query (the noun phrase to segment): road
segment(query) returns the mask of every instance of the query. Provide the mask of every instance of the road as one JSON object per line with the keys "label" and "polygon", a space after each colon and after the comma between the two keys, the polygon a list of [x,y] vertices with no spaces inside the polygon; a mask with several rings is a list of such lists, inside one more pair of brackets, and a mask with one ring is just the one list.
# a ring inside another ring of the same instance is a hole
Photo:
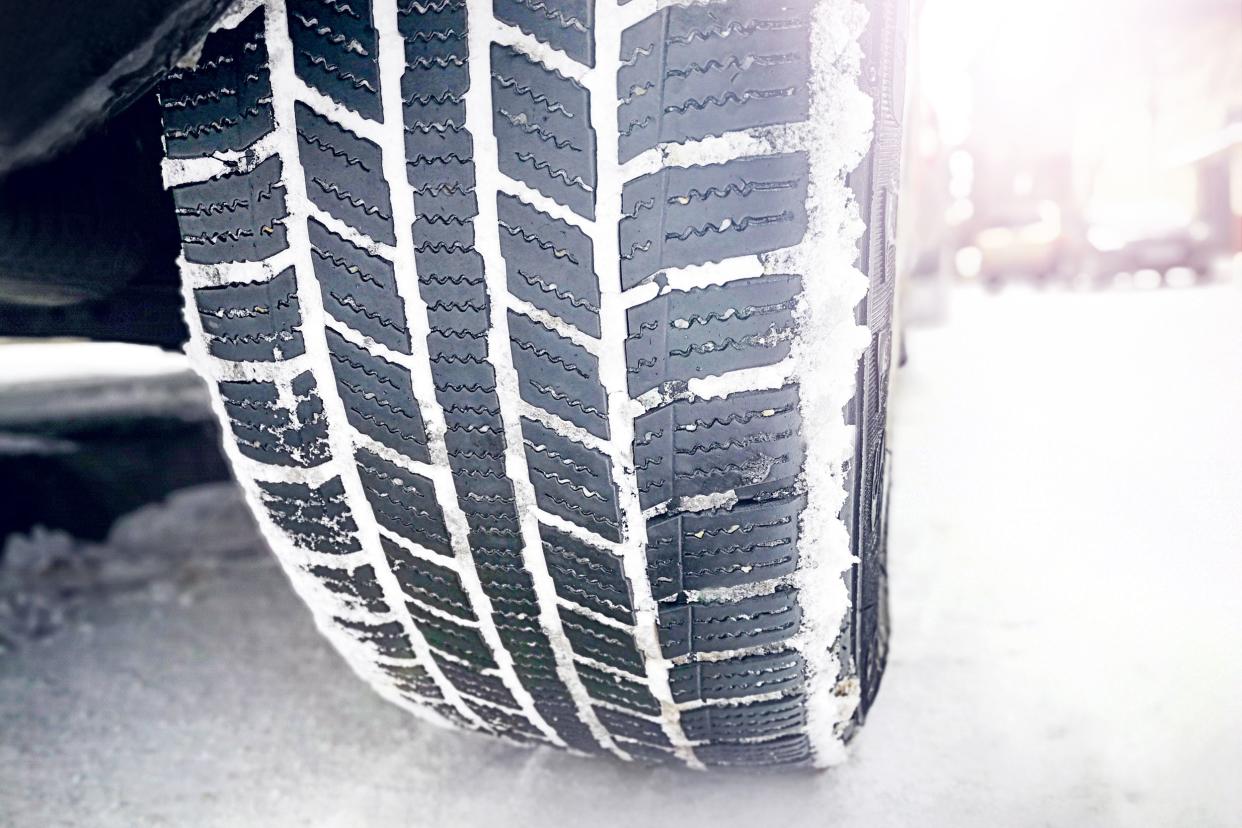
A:
{"label": "road", "polygon": [[[648,770],[505,746],[424,726],[370,694],[318,636],[277,568],[264,556],[230,487],[197,490],[127,520],[97,557],[115,550],[122,561],[100,587],[82,590],[53,633],[0,657],[0,824],[18,826],[453,825],[732,826],[1228,826],[1242,813],[1242,629],[1242,328],[1242,290],[1219,288],[1114,294],[956,294],[947,327],[913,331],[893,407],[894,478],[891,549],[894,647],[881,695],[847,765],[824,774],[789,777]],[[66,538],[44,537],[18,545],[24,561],[74,546]]]}

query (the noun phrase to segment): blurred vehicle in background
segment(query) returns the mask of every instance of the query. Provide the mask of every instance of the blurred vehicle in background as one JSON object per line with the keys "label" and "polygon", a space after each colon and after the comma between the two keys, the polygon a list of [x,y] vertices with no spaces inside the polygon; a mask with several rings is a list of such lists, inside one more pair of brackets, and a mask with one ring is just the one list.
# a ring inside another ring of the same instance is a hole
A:
{"label": "blurred vehicle in background", "polygon": [[1151,287],[1162,285],[1182,286],[1211,280],[1213,273],[1213,259],[1219,245],[1204,222],[1150,210],[1143,214],[1128,218],[1094,222],[1087,231],[1089,246],[1084,269],[1085,282],[1094,287],[1106,287],[1130,282]]}
{"label": "blurred vehicle in background", "polygon": [[1061,208],[1051,200],[1013,200],[999,204],[971,224],[967,234],[967,244],[958,252],[957,261],[962,276],[995,288],[1008,281],[1026,281],[1041,286],[1060,281],[1067,281],[1076,271],[1076,246],[1064,233],[1061,218]]}
{"label": "blurred vehicle in background", "polygon": [[[902,232],[910,320],[931,320],[945,300],[935,294],[957,280],[995,288],[1005,285],[1089,288],[1202,284],[1242,270],[1242,9],[1237,0],[1043,0],[922,0],[911,118],[915,135],[907,165]],[[1049,43],[1056,43],[1056,59],[1049,59]]]}

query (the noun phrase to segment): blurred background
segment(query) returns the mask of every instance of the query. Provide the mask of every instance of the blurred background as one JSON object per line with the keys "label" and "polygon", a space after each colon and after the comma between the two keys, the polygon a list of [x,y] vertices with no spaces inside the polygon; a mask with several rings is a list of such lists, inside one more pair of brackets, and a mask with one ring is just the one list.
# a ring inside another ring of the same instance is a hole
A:
{"label": "blurred background", "polygon": [[996,289],[1013,286],[1077,290],[1180,288],[1228,279],[1237,271],[1242,243],[1242,4],[1235,0],[923,0],[915,6],[917,33],[911,57],[906,183],[900,221],[906,277],[906,319],[914,323],[942,320],[951,287],[965,283]]}

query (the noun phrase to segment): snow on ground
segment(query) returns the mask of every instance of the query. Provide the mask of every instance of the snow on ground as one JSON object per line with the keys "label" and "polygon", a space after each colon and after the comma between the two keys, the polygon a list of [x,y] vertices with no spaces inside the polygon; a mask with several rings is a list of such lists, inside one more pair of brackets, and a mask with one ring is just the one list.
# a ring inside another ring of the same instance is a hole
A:
{"label": "snow on ground", "polygon": [[[848,765],[820,775],[776,776],[649,770],[517,748],[429,728],[373,696],[318,637],[279,571],[257,552],[246,521],[219,489],[217,509],[205,509],[201,490],[129,521],[112,543],[140,563],[157,547],[175,550],[168,565],[147,564],[155,588],[100,591],[83,599],[60,631],[0,657],[0,824],[20,826],[448,825],[805,826],[1227,826],[1242,812],[1242,705],[1242,644],[1238,607],[1242,581],[1242,291],[1220,288],[1101,295],[959,293],[947,328],[913,331],[894,407],[891,565],[895,630],[889,675]],[[47,560],[27,543],[20,560]]]}

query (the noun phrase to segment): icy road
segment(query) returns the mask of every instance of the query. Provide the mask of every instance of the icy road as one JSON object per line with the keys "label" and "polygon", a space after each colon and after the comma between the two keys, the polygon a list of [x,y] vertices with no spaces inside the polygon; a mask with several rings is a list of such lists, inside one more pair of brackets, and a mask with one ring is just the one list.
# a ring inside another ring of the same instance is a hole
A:
{"label": "icy road", "polygon": [[[959,293],[946,328],[913,331],[894,403],[891,564],[894,635],[890,666],[879,700],[847,766],[818,776],[712,775],[624,767],[434,730],[373,696],[319,638],[281,574],[261,552],[230,487],[202,489],[128,519],[113,533],[107,577],[76,606],[44,608],[47,624],[60,630],[0,656],[0,826],[552,826],[867,826],[1229,826],[1242,814],[1242,472],[1242,289],[1216,288],[1100,295]],[[45,538],[17,549],[21,561],[76,554],[65,538]]]}

